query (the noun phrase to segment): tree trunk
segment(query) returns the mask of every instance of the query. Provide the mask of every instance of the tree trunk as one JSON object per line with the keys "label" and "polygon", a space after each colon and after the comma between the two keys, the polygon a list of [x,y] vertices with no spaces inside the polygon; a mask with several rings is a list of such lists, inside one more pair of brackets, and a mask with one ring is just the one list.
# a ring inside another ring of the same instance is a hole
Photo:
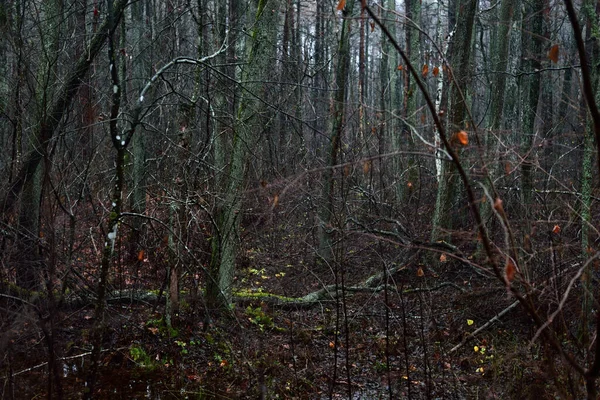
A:
{"label": "tree trunk", "polygon": [[342,136],[345,126],[346,99],[350,61],[350,25],[354,1],[349,1],[343,11],[344,18],[339,43],[335,80],[336,88],[333,100],[333,116],[328,155],[327,168],[323,174],[323,181],[322,204],[319,215],[320,219],[319,232],[319,256],[326,261],[333,260],[332,240],[335,221],[335,203],[334,199],[336,166],[338,162],[338,154],[340,149]]}
{"label": "tree trunk", "polygon": [[[262,105],[253,95],[261,93],[262,80],[267,77],[274,55],[279,13],[279,2],[274,0],[259,0],[251,37],[246,43],[247,55],[247,62],[242,74],[241,82],[248,82],[242,94],[233,128],[232,147],[229,153],[228,165],[217,165],[218,169],[229,167],[220,177],[219,185],[224,191],[222,200],[218,204],[215,217],[216,224],[212,240],[212,249],[207,282],[207,303],[210,310],[227,310],[231,302],[232,286],[238,245],[238,231],[242,210],[242,198],[244,187],[248,149],[252,139],[252,134],[256,132]],[[214,150],[224,156],[228,150],[221,148]],[[218,141],[219,146],[225,145],[223,141]]]}
{"label": "tree trunk", "polygon": [[[474,20],[478,0],[458,0],[456,5],[457,21],[447,55],[452,55],[450,61],[452,68],[450,76],[450,88],[448,128],[449,133],[465,128],[464,119],[467,107],[466,98],[467,88],[472,67],[471,57]],[[437,241],[444,236],[443,231],[452,228],[452,216],[457,214],[454,204],[456,200],[458,189],[458,177],[456,173],[454,164],[446,159],[441,165],[441,170],[432,225],[432,241]]]}

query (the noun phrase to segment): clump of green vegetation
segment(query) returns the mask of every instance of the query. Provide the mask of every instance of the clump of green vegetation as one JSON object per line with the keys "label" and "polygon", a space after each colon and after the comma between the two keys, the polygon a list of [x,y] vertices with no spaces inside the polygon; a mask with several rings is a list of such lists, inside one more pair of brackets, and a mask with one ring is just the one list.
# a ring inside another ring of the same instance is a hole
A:
{"label": "clump of green vegetation", "polygon": [[154,363],[152,359],[146,351],[141,345],[132,345],[129,350],[130,355],[132,359],[138,366],[152,370],[156,368],[156,364]]}
{"label": "clump of green vegetation", "polygon": [[267,315],[261,307],[252,308],[250,305],[246,309],[246,315],[248,315],[250,322],[258,326],[261,331],[263,331],[266,329],[274,329],[274,324],[273,319],[268,315]]}
{"label": "clump of green vegetation", "polygon": [[177,329],[176,329],[171,326],[167,326],[166,322],[162,316],[161,318],[151,319],[146,322],[146,326],[150,331],[154,333],[158,333],[163,336],[166,336],[170,338],[174,338],[178,337],[179,333]]}

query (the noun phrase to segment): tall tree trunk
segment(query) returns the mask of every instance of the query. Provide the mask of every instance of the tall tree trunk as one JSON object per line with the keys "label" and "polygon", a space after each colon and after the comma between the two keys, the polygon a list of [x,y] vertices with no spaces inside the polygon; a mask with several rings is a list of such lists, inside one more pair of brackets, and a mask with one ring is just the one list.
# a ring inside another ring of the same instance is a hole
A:
{"label": "tall tree trunk", "polygon": [[[529,237],[531,230],[531,220],[532,196],[534,188],[534,166],[533,141],[535,136],[536,118],[538,103],[540,95],[540,72],[520,77],[520,93],[522,109],[522,127],[521,152],[523,159],[521,166],[521,198],[526,226],[524,239],[525,243],[529,243]],[[522,29],[522,64],[521,69],[525,72],[532,72],[541,70],[542,46],[542,38],[534,32],[542,32],[542,18],[543,0],[536,0],[531,4],[526,3],[523,18],[523,26],[529,26],[534,34],[528,34],[529,29]],[[524,272],[530,276],[527,266],[523,266]]]}
{"label": "tall tree trunk", "polygon": [[[594,136],[594,122],[591,118],[587,118],[586,128],[584,132],[581,186],[581,241],[582,259],[587,260],[591,253],[591,242],[590,237],[594,231],[592,223],[592,192],[594,188]],[[584,1],[583,9],[586,22],[586,38],[588,58],[590,66],[597,66],[600,59],[600,47],[596,40],[592,40],[593,32],[597,27],[600,10],[600,3],[596,2],[595,7],[593,1]],[[584,346],[589,346],[590,330],[592,323],[592,307],[594,299],[593,274],[593,264],[589,263],[582,279],[585,284],[582,306],[582,341]],[[600,102],[600,80],[597,67],[591,67],[591,76],[596,102]],[[597,160],[600,164],[600,155],[596,155]],[[586,104],[581,105],[587,108]]]}
{"label": "tall tree trunk", "polygon": [[332,240],[335,220],[335,203],[334,199],[336,166],[338,162],[338,155],[345,126],[346,99],[350,61],[350,26],[354,0],[346,3],[343,13],[344,18],[341,31],[337,56],[337,62],[335,78],[336,88],[333,100],[333,114],[327,163],[328,167],[323,174],[323,187],[322,198],[323,203],[320,210],[319,241],[319,256],[329,262],[333,257]]}
{"label": "tall tree trunk", "polygon": [[[471,56],[474,19],[477,6],[477,0],[456,0],[456,24],[447,54],[451,56],[450,63],[452,67],[450,77],[450,88],[448,117],[448,132],[454,132],[465,127],[464,120],[467,108],[466,99],[467,90],[472,66]],[[455,165],[446,159],[441,165],[440,179],[436,196],[436,201],[432,224],[432,240],[436,241],[444,236],[443,231],[452,227],[452,216],[457,214],[457,210],[453,209],[458,189],[458,177],[455,171]]]}
{"label": "tall tree trunk", "polygon": [[[212,242],[212,250],[207,283],[207,303],[210,310],[225,310],[229,308],[232,296],[232,286],[238,246],[238,231],[242,210],[242,198],[244,187],[248,149],[252,140],[252,135],[259,127],[257,126],[263,105],[253,95],[261,93],[262,82],[268,75],[274,56],[279,14],[279,2],[274,0],[259,0],[254,23],[250,39],[246,41],[247,62],[242,74],[241,82],[247,82],[241,96],[232,134],[232,147],[227,166],[221,164],[216,168],[229,168],[221,175],[220,187],[224,189],[223,199],[219,202],[215,217],[216,224]],[[226,149],[217,149],[220,154],[226,154]],[[224,145],[223,140],[217,145]]]}
{"label": "tall tree trunk", "polygon": [[[133,91],[136,95],[140,93],[146,82],[152,75],[152,66],[150,58],[150,41],[152,32],[151,19],[151,10],[149,0],[141,0],[131,4],[131,35],[132,51],[134,58],[132,67]],[[131,211],[138,214],[144,214],[146,209],[146,134],[142,133],[134,136],[131,143],[132,151],[132,167],[131,176],[132,180]],[[139,253],[143,248],[144,231],[145,221],[141,218],[133,218],[132,223],[132,233],[129,252],[131,260],[136,260]]]}
{"label": "tall tree trunk", "polygon": [[[500,143],[507,141],[502,132],[505,121],[503,121],[505,99],[506,79],[508,70],[509,50],[510,39],[513,16],[516,0],[502,0],[501,6],[499,12],[498,28],[496,32],[495,39],[492,43],[491,60],[491,69],[495,72],[492,79],[491,91],[490,95],[491,99],[491,107],[489,118],[489,131],[486,137],[487,153],[491,160],[488,170],[490,181],[484,183],[488,188],[488,193],[492,193],[491,185],[501,168],[500,164],[495,161],[500,159]],[[488,221],[492,213],[492,202],[482,203],[481,212],[483,221]]]}
{"label": "tall tree trunk", "polygon": [[118,231],[123,204],[123,196],[125,161],[126,148],[131,138],[119,131],[118,119],[121,109],[122,90],[120,68],[116,63],[114,40],[113,35],[120,22],[124,8],[117,4],[113,5],[112,0],[107,0],[108,10],[107,23],[105,27],[108,41],[108,50],[109,72],[112,89],[109,129],[110,139],[116,152],[115,157],[115,182],[111,197],[111,211],[108,217],[106,238],[102,252],[100,274],[97,285],[97,297],[94,316],[94,324],[90,336],[90,341],[92,345],[91,358],[86,379],[86,389],[83,395],[84,399],[93,399],[99,371],[100,356],[104,337],[106,330],[106,299],[108,288],[109,273],[117,241]]}

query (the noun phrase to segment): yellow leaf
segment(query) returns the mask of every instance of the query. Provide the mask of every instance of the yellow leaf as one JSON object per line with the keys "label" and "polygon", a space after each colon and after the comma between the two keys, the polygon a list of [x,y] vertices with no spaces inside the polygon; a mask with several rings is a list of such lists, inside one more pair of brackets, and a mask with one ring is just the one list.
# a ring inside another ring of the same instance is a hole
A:
{"label": "yellow leaf", "polygon": [[479,347],[478,346],[474,346],[474,352],[479,352]]}
{"label": "yellow leaf", "polygon": [[346,0],[340,0],[338,4],[336,9],[339,11],[343,10],[345,8]]}
{"label": "yellow leaf", "polygon": [[558,44],[554,44],[550,49],[548,53],[548,57],[553,63],[557,63],[559,58],[559,48]]}
{"label": "yellow leaf", "polygon": [[472,324],[473,326],[474,321],[471,319],[467,319],[467,325],[471,326]]}

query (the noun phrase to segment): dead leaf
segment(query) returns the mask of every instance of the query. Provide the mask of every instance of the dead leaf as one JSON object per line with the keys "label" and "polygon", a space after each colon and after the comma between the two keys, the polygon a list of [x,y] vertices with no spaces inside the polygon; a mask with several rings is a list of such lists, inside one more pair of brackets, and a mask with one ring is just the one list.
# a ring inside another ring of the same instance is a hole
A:
{"label": "dead leaf", "polygon": [[422,76],[425,77],[427,76],[429,72],[429,68],[427,64],[424,64],[422,68]]}
{"label": "dead leaf", "polygon": [[462,130],[458,132],[457,135],[458,142],[464,146],[466,146],[468,143],[468,133]]}
{"label": "dead leaf", "polygon": [[424,272],[422,268],[420,266],[417,271],[417,276],[422,277],[424,276]]}
{"label": "dead leaf", "polygon": [[503,201],[498,197],[497,197],[494,202],[494,204],[493,206],[496,211],[500,213],[503,213]]}
{"label": "dead leaf", "polygon": [[371,168],[371,161],[369,160],[364,162],[363,163],[363,172],[364,174],[368,174]]}
{"label": "dead leaf", "polygon": [[444,253],[443,252],[440,256],[439,260],[443,263],[443,262],[447,262],[447,255]]}
{"label": "dead leaf", "polygon": [[505,272],[506,278],[508,282],[512,282],[515,276],[516,270],[516,268],[513,262],[509,259],[506,264],[505,268]]}
{"label": "dead leaf", "polygon": [[434,67],[432,73],[434,77],[437,77],[439,74],[439,67]]}
{"label": "dead leaf", "polygon": [[338,4],[336,9],[339,11],[343,10],[345,8],[346,0],[340,0]]}
{"label": "dead leaf", "polygon": [[552,233],[557,234],[559,234],[561,232],[561,228],[558,224],[554,226],[552,230]]}
{"label": "dead leaf", "polygon": [[548,57],[552,62],[556,64],[558,62],[559,56],[559,46],[558,44],[554,44],[550,49],[548,53]]}

